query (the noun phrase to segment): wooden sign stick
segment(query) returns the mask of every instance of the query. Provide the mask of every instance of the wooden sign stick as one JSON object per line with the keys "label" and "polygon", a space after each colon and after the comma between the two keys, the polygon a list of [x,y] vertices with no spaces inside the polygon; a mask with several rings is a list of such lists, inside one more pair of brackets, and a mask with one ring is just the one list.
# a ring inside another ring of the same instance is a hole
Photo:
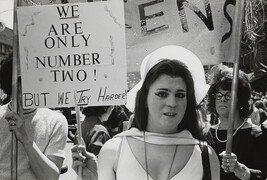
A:
{"label": "wooden sign stick", "polygon": [[240,48],[241,39],[242,31],[242,25],[244,13],[244,0],[240,0],[236,1],[236,7],[233,24],[233,39],[232,43],[235,43],[234,50],[234,57],[233,78],[231,91],[232,97],[231,106],[229,114],[229,120],[227,133],[226,152],[229,155],[232,151],[233,134],[234,118],[234,112],[237,110],[235,109],[237,102],[237,90],[238,86],[239,68]]}
{"label": "wooden sign stick", "polygon": [[[82,145],[82,133],[81,129],[80,114],[80,109],[77,104],[77,91],[74,91],[74,96],[76,116],[77,130],[78,140],[78,144],[81,145]],[[80,166],[79,165],[78,174],[77,180],[82,180],[82,167]]]}

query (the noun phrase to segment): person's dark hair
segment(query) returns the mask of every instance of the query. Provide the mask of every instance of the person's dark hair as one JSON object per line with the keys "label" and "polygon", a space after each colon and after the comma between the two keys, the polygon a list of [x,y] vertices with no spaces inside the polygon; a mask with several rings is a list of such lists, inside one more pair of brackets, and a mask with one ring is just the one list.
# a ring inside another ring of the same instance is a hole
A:
{"label": "person's dark hair", "polygon": [[262,100],[258,100],[254,102],[255,107],[259,109],[260,108],[264,110],[266,110],[266,107],[263,101]]}
{"label": "person's dark hair", "polygon": [[0,66],[0,87],[4,92],[6,94],[9,96],[13,95],[12,94],[12,53],[10,53],[6,58],[1,61]]}
{"label": "person's dark hair", "polygon": [[[207,110],[218,117],[218,114],[215,107],[215,94],[219,89],[231,91],[231,89],[233,78],[233,69],[226,66],[224,66],[224,67],[217,71],[213,76],[214,79],[208,92],[208,99]],[[239,114],[242,119],[249,117],[252,111],[251,94],[251,88],[248,77],[247,76],[244,72],[240,70],[238,74],[239,74],[238,80],[237,99],[237,107],[239,111]]]}
{"label": "person's dark hair", "polygon": [[121,132],[122,132],[122,130],[123,126],[122,126],[124,121],[128,121],[129,119],[124,109],[121,105],[116,105],[112,111],[112,112],[109,117],[108,120],[103,122],[104,126],[106,127],[109,132],[109,133],[112,137],[117,134]]}
{"label": "person's dark hair", "polygon": [[107,127],[111,128],[115,128],[121,125],[123,121],[128,121],[128,117],[123,108],[119,105],[115,106],[114,107],[114,108],[107,121],[104,122],[104,125]]}
{"label": "person's dark hair", "polygon": [[196,100],[195,96],[194,83],[190,72],[185,64],[179,61],[175,60],[164,59],[162,60],[149,70],[146,76],[143,84],[141,88],[138,92],[136,98],[135,113],[132,125],[132,127],[135,127],[142,131],[146,130],[148,114],[147,101],[148,92],[151,85],[162,75],[167,75],[173,77],[181,77],[185,81],[187,89],[187,106],[186,111],[182,120],[177,129],[178,133],[179,132],[186,129],[190,131],[193,136],[198,139],[202,139],[203,138],[202,134],[197,117],[196,106]]}
{"label": "person's dark hair", "polygon": [[91,106],[83,108],[82,112],[86,117],[93,116],[99,116],[105,113],[106,113],[107,110],[109,106]]}

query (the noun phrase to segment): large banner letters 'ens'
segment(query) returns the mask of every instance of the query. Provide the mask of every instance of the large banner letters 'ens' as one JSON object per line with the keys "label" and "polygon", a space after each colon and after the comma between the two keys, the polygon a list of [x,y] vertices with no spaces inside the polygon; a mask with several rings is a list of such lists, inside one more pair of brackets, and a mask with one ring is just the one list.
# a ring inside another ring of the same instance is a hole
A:
{"label": "large banner letters 'ens'", "polygon": [[235,6],[235,0],[153,0],[130,0],[123,4],[125,9],[126,31],[127,55],[128,67],[128,71],[136,71],[137,66],[146,54],[163,45],[175,44],[183,46],[194,52],[200,59],[204,65],[217,64],[224,61],[233,61],[233,55],[231,51],[232,45],[231,41]]}

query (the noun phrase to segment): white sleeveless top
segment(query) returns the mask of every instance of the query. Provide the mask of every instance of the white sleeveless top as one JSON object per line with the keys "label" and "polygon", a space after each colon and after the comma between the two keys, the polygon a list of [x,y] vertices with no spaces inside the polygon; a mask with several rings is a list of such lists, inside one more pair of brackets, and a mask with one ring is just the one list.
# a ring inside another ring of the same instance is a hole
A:
{"label": "white sleeveless top", "polygon": [[[127,140],[126,137],[123,137],[122,140],[120,155],[119,154],[118,161],[116,175],[116,179],[119,180],[146,180],[147,176],[146,172],[135,157],[131,150]],[[199,145],[193,145],[195,146],[192,154],[184,168],[177,174],[170,179],[172,180],[202,180],[203,176],[203,170],[201,152]],[[153,180],[154,179],[150,176],[149,175],[149,180]]]}

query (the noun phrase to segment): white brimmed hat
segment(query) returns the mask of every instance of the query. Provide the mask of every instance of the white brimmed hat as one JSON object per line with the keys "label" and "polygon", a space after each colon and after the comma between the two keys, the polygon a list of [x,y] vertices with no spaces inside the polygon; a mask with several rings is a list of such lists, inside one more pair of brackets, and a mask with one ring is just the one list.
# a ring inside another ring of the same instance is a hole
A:
{"label": "white brimmed hat", "polygon": [[132,112],[134,111],[136,94],[138,94],[137,93],[141,87],[148,71],[155,65],[162,60],[165,59],[177,60],[183,62],[188,68],[192,75],[194,82],[195,89],[195,93],[197,104],[199,104],[204,98],[205,97],[210,86],[206,83],[204,69],[202,64],[198,57],[193,53],[187,49],[183,47],[174,45],[168,45],[157,49],[145,57],[143,61],[142,62],[140,69],[141,81],[135,86],[127,93],[127,102],[126,107]]}

